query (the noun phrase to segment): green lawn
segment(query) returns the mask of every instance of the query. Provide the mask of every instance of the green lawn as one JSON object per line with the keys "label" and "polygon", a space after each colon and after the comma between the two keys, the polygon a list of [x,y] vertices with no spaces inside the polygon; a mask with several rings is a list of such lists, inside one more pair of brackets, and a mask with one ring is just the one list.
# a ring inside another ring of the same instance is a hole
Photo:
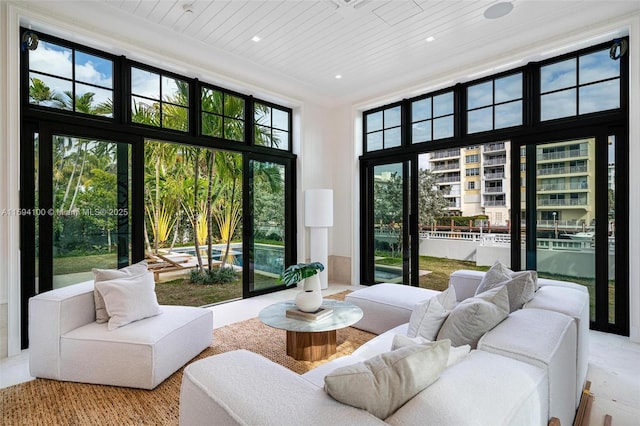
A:
{"label": "green lawn", "polygon": [[[243,297],[241,277],[234,282],[229,284],[219,284],[207,285],[191,284],[186,280],[180,279],[157,284],[156,290],[160,304],[202,306]],[[431,272],[419,277],[419,287],[437,290],[443,290],[448,287],[449,275],[455,270],[466,269],[487,271],[489,266],[476,266],[475,262],[441,258],[421,256],[419,262],[419,270]],[[54,259],[54,274],[62,275],[89,271],[93,268],[107,269],[116,267],[116,253],[73,257],[59,257]],[[586,286],[590,293],[592,317],[594,312],[595,289],[593,280],[565,276],[540,273],[539,277],[575,282]],[[615,297],[615,281],[609,281],[609,297],[610,301],[609,318],[613,322],[615,318],[614,303]],[[256,288],[273,286],[274,278],[257,276],[255,284]],[[399,258],[393,257],[384,257],[376,260],[377,264],[392,265],[399,265],[403,261]]]}

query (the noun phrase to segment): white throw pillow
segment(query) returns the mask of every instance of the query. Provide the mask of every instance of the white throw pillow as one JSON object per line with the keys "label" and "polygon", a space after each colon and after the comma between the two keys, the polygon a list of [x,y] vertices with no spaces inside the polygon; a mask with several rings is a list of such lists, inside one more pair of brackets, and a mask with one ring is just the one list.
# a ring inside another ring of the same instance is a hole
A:
{"label": "white throw pillow", "polygon": [[95,285],[97,290],[104,299],[106,310],[109,315],[108,330],[114,330],[135,321],[154,316],[161,313],[160,307],[157,301],[153,273],[148,272],[143,275],[97,282]]}
{"label": "white throw pillow", "polygon": [[[115,269],[92,269],[94,276],[94,283],[120,278],[140,276],[148,272],[147,263],[145,260],[137,263],[117,270]],[[94,298],[96,314],[96,323],[104,323],[109,320],[109,316],[105,308],[104,300],[98,291],[94,291]]]}
{"label": "white throw pillow", "polygon": [[[410,338],[401,334],[396,334],[393,339],[391,350],[395,350],[404,347],[414,345],[431,343],[426,339],[419,336],[412,338]],[[451,346],[449,353],[447,364],[447,367],[451,366],[465,358],[469,354],[471,349],[469,345],[458,346],[460,347]]]}
{"label": "white throw pillow", "polygon": [[509,312],[509,302],[508,291],[505,286],[500,286],[463,301],[456,306],[443,324],[437,337],[438,340],[446,339],[450,339],[452,346],[470,345],[472,349],[475,349],[480,338],[487,332],[496,326],[508,316]]}
{"label": "white throw pillow", "polygon": [[529,271],[513,272],[497,260],[485,275],[476,291],[476,296],[488,290],[502,286],[507,286],[509,297],[510,312],[520,309],[526,303],[532,299],[537,289],[537,273],[534,271]]}
{"label": "white throw pillow", "polygon": [[411,314],[407,336],[412,337],[420,336],[430,341],[435,340],[440,328],[453,308],[456,306],[456,295],[454,287],[450,287],[438,295],[426,300],[415,308]]}
{"label": "white throw pillow", "polygon": [[414,345],[378,355],[364,362],[338,368],[325,377],[325,391],[336,400],[355,407],[364,409],[381,419],[385,419],[421,391],[437,380],[446,366],[450,345],[448,339],[423,345]]}
{"label": "white throw pillow", "polygon": [[510,279],[512,271],[503,264],[498,260],[491,267],[485,274],[482,279],[476,291],[475,296],[483,292],[495,288],[499,284],[504,282]]}

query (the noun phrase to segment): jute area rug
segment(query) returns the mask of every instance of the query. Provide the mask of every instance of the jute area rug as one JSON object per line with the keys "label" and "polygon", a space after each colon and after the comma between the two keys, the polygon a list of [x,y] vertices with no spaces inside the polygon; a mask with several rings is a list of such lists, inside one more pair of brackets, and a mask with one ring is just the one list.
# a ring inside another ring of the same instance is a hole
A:
{"label": "jute area rug", "polygon": [[[0,390],[0,425],[177,425],[179,418],[179,396],[182,374],[180,369],[152,391],[38,379]],[[237,349],[245,349],[262,355],[298,373],[303,373],[330,360],[349,354],[376,335],[350,327],[337,331],[337,353],[326,360],[312,362],[295,360],[286,355],[286,332],[266,326],[257,317],[249,320],[215,329],[212,345],[191,361]],[[328,297],[341,300],[348,291]]]}

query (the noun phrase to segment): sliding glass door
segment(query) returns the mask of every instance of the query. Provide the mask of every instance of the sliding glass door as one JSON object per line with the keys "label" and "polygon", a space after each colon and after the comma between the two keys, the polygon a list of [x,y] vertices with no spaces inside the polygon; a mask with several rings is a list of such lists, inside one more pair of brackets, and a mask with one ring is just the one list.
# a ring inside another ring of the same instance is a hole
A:
{"label": "sliding glass door", "polygon": [[411,211],[408,201],[410,197],[410,172],[411,162],[407,161],[371,165],[367,170],[367,182],[371,190],[367,196],[366,203],[371,206],[371,214],[367,216],[367,232],[362,236],[370,241],[367,245],[370,249],[366,251],[362,272],[363,281],[367,283],[384,282],[410,284],[412,279],[411,250],[409,235]]}
{"label": "sliding glass door", "polygon": [[625,201],[616,198],[616,186],[622,184],[616,180],[616,169],[624,168],[624,162],[616,158],[616,135],[600,135],[554,141],[531,145],[525,149],[527,158],[524,180],[527,188],[525,218],[522,227],[525,237],[526,257],[526,268],[537,270],[540,277],[576,282],[587,287],[590,295],[590,319],[600,329],[615,329],[624,322],[627,310],[625,298],[621,298],[619,294],[626,291],[625,267],[620,265],[626,260],[616,255],[616,246],[620,239],[620,230],[616,228],[616,217],[617,207]]}
{"label": "sliding glass door", "polygon": [[245,201],[253,213],[245,222],[248,226],[249,241],[245,250],[251,266],[250,273],[245,278],[245,294],[250,295],[262,294],[283,286],[279,281],[279,276],[287,264],[294,263],[292,249],[286,242],[295,228],[295,222],[292,210],[296,203],[288,203],[287,199],[292,196],[293,188],[285,184],[293,172],[291,165],[255,157],[248,161],[249,186],[250,194]]}

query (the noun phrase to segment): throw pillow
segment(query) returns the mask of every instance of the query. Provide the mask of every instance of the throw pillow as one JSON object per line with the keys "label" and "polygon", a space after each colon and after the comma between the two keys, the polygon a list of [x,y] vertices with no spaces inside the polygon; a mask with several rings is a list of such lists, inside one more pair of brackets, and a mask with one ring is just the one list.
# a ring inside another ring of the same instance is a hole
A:
{"label": "throw pillow", "polygon": [[532,299],[536,290],[537,282],[537,273],[534,271],[529,271],[513,272],[497,260],[485,275],[476,291],[476,296],[488,290],[502,286],[507,286],[509,297],[510,312],[520,309],[524,304]]}
{"label": "throw pillow", "polygon": [[511,278],[512,271],[503,264],[498,260],[491,267],[485,274],[482,279],[476,291],[475,296],[483,292],[495,288],[499,284],[504,282]]}
{"label": "throw pillow", "polygon": [[114,330],[135,321],[154,316],[161,313],[155,292],[155,285],[153,273],[148,272],[143,275],[97,282],[95,285],[97,290],[104,299],[106,310],[109,315],[108,330]]}
{"label": "throw pillow", "polygon": [[412,337],[420,336],[430,341],[435,340],[440,328],[449,314],[456,304],[456,295],[454,287],[449,287],[448,289],[436,296],[430,298],[416,307],[411,314],[407,336]]}
{"label": "throw pillow", "polygon": [[[119,270],[111,269],[98,269],[96,268],[92,269],[94,276],[94,283],[109,280],[144,275],[147,271],[147,261],[142,261]],[[96,314],[96,323],[105,323],[110,319],[105,308],[104,300],[98,291],[94,291],[94,298]]]}
{"label": "throw pillow", "polygon": [[343,403],[366,410],[379,418],[384,420],[417,394],[437,380],[446,365],[450,344],[449,340],[444,340],[423,345],[414,345],[378,355],[364,362],[338,368],[325,377],[325,391],[333,398]]}
{"label": "throw pillow", "polygon": [[[414,338],[410,338],[401,334],[396,334],[393,339],[391,351],[404,347],[413,345],[430,343],[429,341],[419,336]],[[469,345],[457,346],[451,346],[448,357],[447,366],[448,367],[462,360],[469,354],[471,349]]]}
{"label": "throw pillow", "polygon": [[497,325],[509,315],[509,302],[508,291],[505,286],[500,286],[463,301],[455,307],[442,326],[438,334],[437,339],[450,339],[452,346],[470,345],[472,349],[475,349],[480,338],[487,332]]}

